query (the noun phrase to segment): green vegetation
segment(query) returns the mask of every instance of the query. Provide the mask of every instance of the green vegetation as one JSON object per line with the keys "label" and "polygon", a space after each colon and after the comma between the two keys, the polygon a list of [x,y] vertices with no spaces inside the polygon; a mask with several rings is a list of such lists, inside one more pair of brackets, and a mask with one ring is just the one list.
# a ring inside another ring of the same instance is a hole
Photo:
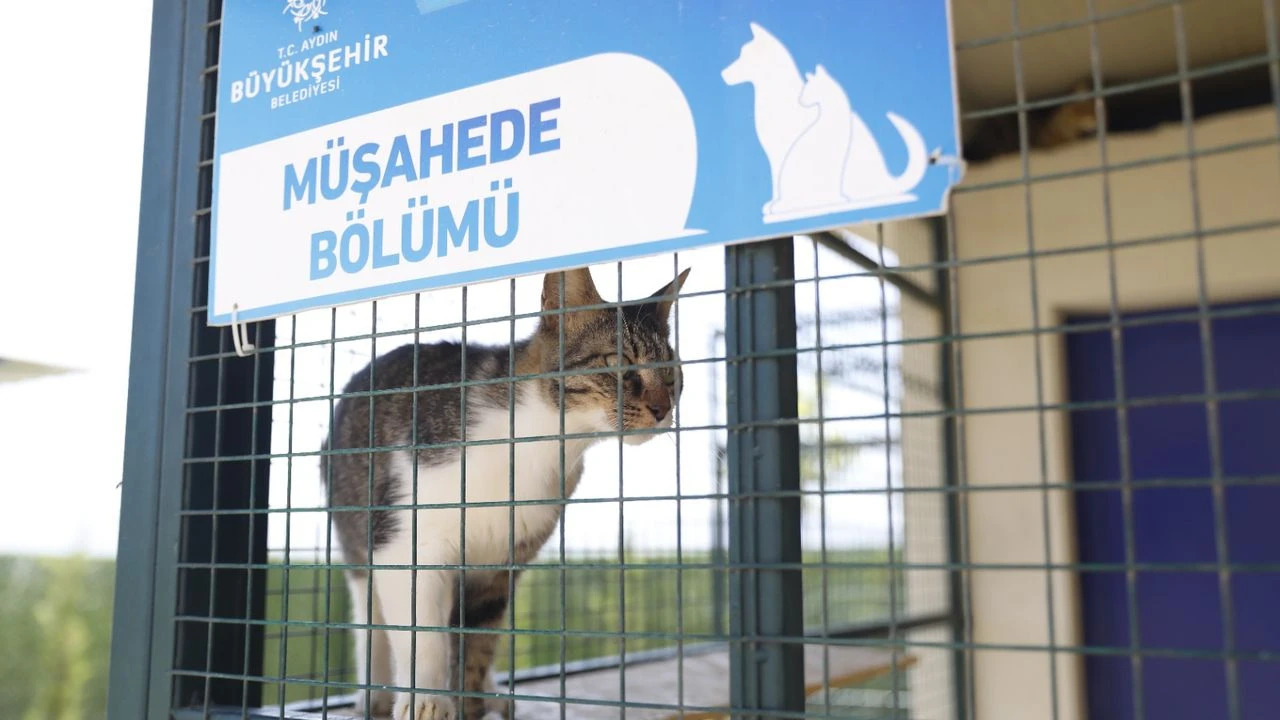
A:
{"label": "green vegetation", "polygon": [[5,716],[30,720],[77,720],[102,717],[105,707],[114,575],[114,562],[81,558],[23,558],[0,557],[0,708]]}
{"label": "green vegetation", "polygon": [[[568,568],[534,567],[525,572],[518,586],[513,614],[507,626],[546,633],[521,634],[499,651],[498,667],[524,668],[620,654],[624,640],[603,635],[627,632],[626,653],[675,645],[677,633],[690,636],[689,643],[716,638],[727,628],[727,604],[717,608],[716,582],[727,592],[729,572],[709,569],[712,558],[705,553],[686,553],[678,570],[676,556],[626,556],[626,570],[618,569],[617,558],[575,559]],[[105,707],[114,565],[111,561],[73,558],[0,558],[0,706],[23,720],[75,720],[101,717]],[[347,630],[321,628],[322,621],[349,623],[346,587],[339,572],[297,564],[286,574],[281,567],[268,571],[266,638],[262,673],[269,678],[289,678],[285,684],[268,683],[263,698],[268,704],[320,697],[323,682],[353,682],[353,644]],[[884,618],[889,612],[888,574],[884,550],[829,552],[826,585],[826,621],[833,626]],[[806,623],[817,627],[823,621],[823,573],[817,568],[803,571]],[[819,563],[817,554],[807,554],[806,563]]]}
{"label": "green vegetation", "polygon": [[[516,628],[515,641],[503,640],[496,664],[500,670],[555,665],[566,662],[672,646],[678,634],[688,638],[687,644],[714,640],[727,630],[727,603],[717,616],[715,597],[716,573],[726,594],[730,573],[710,569],[711,557],[705,553],[685,553],[681,563],[692,568],[676,569],[676,556],[626,556],[624,571],[616,558],[570,559],[568,568],[534,566],[524,572],[517,587],[515,605],[504,629]],[[263,674],[295,680],[284,685],[284,702],[320,697],[324,692],[316,681],[354,682],[352,641],[348,631],[317,628],[316,621],[350,622],[345,585],[340,573],[298,565],[289,570],[288,616],[283,615],[284,571],[275,569],[268,573],[267,618],[275,622],[268,627]],[[828,552],[826,579],[826,621],[832,627],[885,618],[889,613],[887,551],[881,550]],[[806,625],[820,627],[823,623],[823,574],[820,568],[803,570]],[[264,695],[266,702],[280,702],[278,685]],[[822,561],[817,553],[806,553],[805,563],[817,565]],[[333,595],[326,615],[326,588],[331,586]],[[606,637],[624,632],[630,637]],[[281,655],[286,658],[282,674]]]}

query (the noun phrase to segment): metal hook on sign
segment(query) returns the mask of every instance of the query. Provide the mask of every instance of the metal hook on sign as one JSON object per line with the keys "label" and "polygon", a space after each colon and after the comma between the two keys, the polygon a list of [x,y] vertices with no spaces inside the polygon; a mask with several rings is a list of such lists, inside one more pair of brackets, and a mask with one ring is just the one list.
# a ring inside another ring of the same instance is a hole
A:
{"label": "metal hook on sign", "polygon": [[929,162],[932,165],[949,166],[949,172],[950,180],[954,183],[962,177],[967,169],[967,163],[962,156],[951,156],[942,154],[941,148],[937,148],[930,153]]}
{"label": "metal hook on sign", "polygon": [[239,323],[237,318],[238,312],[238,304],[233,304],[231,314],[231,332],[235,351],[238,357],[247,357],[249,353],[255,350],[255,346],[248,341],[247,332],[247,326]]}

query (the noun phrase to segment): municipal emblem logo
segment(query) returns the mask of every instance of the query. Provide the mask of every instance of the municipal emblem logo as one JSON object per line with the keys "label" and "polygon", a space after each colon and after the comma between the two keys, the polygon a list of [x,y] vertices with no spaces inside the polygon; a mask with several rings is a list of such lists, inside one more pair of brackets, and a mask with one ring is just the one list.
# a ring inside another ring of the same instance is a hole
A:
{"label": "municipal emblem logo", "polygon": [[325,0],[286,0],[286,6],[283,12],[288,13],[297,26],[300,32],[304,23],[310,22],[325,14],[324,8]]}

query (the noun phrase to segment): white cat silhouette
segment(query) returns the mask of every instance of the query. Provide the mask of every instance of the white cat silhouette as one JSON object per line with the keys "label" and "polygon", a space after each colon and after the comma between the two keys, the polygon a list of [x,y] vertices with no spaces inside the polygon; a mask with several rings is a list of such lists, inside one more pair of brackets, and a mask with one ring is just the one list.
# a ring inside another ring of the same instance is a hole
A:
{"label": "white cat silhouette", "polygon": [[806,74],[806,82],[799,97],[800,106],[819,109],[819,116],[793,142],[783,161],[780,175],[774,189],[778,197],[766,214],[787,215],[840,207],[849,203],[850,199],[844,191],[844,177],[851,136],[851,119],[847,99],[842,103],[832,97],[831,86],[833,82],[820,64],[814,73]]}
{"label": "white cat silhouette", "polygon": [[908,165],[900,175],[894,177],[889,171],[878,143],[864,122],[852,108],[842,87],[819,64],[805,91],[818,99],[820,107],[840,108],[849,115],[851,132],[843,185],[844,194],[855,200],[902,196],[915,187],[923,177],[928,166],[928,153],[923,139],[911,123],[891,111],[885,114],[897,130],[908,150]]}
{"label": "white cat silhouette", "polygon": [[842,86],[819,64],[802,85],[799,72],[786,46],[757,24],[751,23],[752,39],[743,45],[739,58],[722,71],[722,77],[729,86],[747,82],[753,84],[756,132],[771,166],[773,185],[771,200],[762,207],[765,223],[846,210],[909,202],[917,198],[909,192],[921,181],[930,163],[924,141],[910,122],[890,111],[886,116],[899,132],[909,153],[906,168],[898,176],[891,175],[874,135],[853,109]]}

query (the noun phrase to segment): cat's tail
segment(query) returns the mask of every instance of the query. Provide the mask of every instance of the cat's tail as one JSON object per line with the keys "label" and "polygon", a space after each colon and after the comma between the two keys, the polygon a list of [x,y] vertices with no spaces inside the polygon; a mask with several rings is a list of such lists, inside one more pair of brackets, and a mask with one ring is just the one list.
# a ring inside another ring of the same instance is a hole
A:
{"label": "cat's tail", "polygon": [[910,192],[921,181],[929,165],[928,151],[922,137],[913,125],[904,118],[892,112],[887,112],[888,118],[893,124],[902,138],[907,149],[908,153],[907,165],[901,174],[893,178],[892,190],[894,194]]}

